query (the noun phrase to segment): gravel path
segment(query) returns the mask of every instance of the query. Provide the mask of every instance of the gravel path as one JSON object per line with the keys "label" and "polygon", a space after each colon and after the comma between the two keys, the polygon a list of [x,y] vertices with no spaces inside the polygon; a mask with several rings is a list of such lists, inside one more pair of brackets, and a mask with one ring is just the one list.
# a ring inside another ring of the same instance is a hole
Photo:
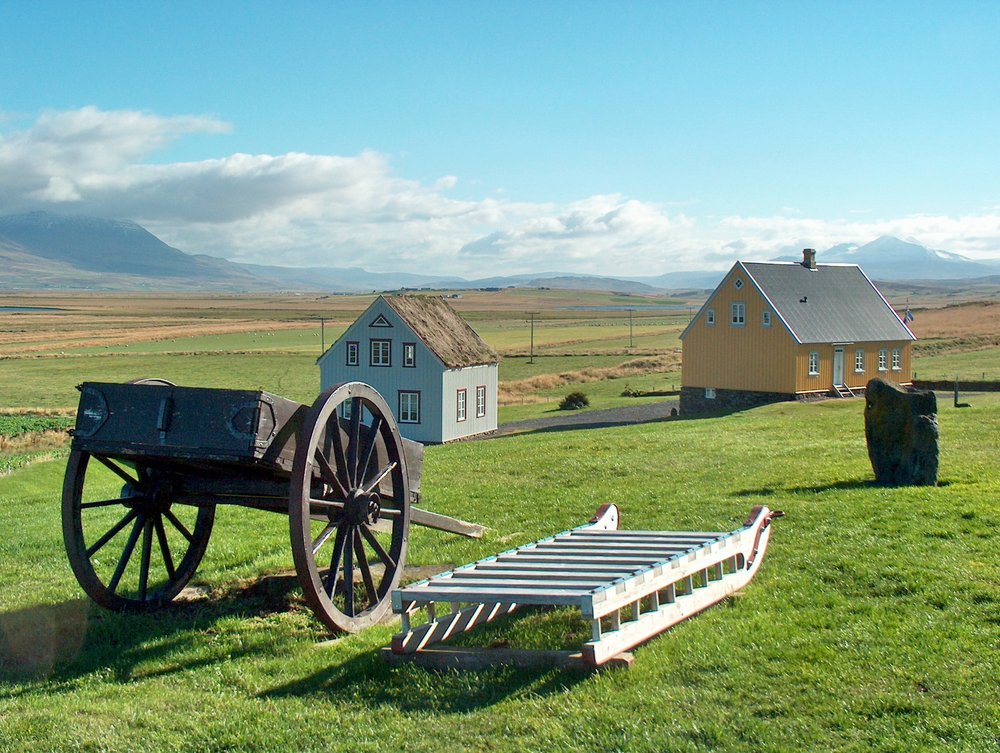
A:
{"label": "gravel path", "polygon": [[661,421],[670,418],[672,409],[678,409],[678,401],[674,399],[660,402],[602,410],[584,411],[555,411],[555,416],[516,422],[501,425],[493,436],[502,436],[526,432],[600,428]]}

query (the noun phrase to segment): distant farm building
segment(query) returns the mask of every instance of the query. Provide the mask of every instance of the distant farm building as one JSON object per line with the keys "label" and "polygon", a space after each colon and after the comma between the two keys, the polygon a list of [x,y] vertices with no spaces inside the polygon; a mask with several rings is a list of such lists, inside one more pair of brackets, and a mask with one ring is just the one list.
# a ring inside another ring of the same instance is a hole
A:
{"label": "distant farm building", "polygon": [[805,249],[802,262],[736,262],[681,335],[682,345],[682,370],[681,413],[741,410],[762,404],[824,394],[847,397],[863,389],[870,378],[879,376],[904,385],[910,384],[913,334],[858,265],[846,264],[816,264],[814,249]]}
{"label": "distant farm building", "polygon": [[344,381],[363,381],[374,387],[389,403],[401,433],[406,438],[427,443],[441,443],[494,431],[497,427],[498,356],[458,314],[449,304],[437,296],[380,296],[318,360],[322,389]]}

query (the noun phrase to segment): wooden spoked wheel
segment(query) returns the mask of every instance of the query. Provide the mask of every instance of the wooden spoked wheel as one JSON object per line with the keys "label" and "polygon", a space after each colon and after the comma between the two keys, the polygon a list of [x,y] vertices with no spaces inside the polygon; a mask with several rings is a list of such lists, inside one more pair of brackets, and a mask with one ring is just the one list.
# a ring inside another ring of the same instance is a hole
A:
{"label": "wooden spoked wheel", "polygon": [[63,486],[62,513],[63,535],[70,565],[83,590],[97,603],[111,610],[144,610],[158,608],[172,600],[192,577],[206,549],[214,520],[214,507],[173,504],[171,476],[140,463],[74,450],[70,455]]}
{"label": "wooden spoked wheel", "polygon": [[410,501],[402,439],[388,406],[376,390],[362,383],[352,382],[331,387],[317,399],[299,431],[291,479],[289,506],[292,552],[304,596],[319,618],[333,630],[356,632],[380,621],[389,610],[391,591],[398,585],[404,566],[409,533]]}

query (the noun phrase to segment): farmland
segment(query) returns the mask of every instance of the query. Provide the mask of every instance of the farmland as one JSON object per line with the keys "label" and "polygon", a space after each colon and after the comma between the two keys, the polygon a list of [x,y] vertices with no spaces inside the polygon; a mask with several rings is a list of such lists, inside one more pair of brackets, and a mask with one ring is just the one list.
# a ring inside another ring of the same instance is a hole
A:
{"label": "farmland", "polygon": [[[310,403],[318,388],[315,359],[371,299],[366,297],[240,296],[75,296],[7,298],[5,304],[59,309],[3,315],[0,338],[0,527],[0,751],[543,750],[646,751],[923,750],[994,751],[1000,736],[997,684],[1000,635],[1000,582],[995,565],[1000,488],[992,450],[1000,424],[1000,395],[976,394],[967,410],[941,404],[941,486],[890,490],[870,485],[859,401],[775,405],[730,416],[608,429],[536,434],[427,448],[422,489],[430,509],[488,525],[484,540],[470,541],[423,529],[412,531],[408,565],[443,567],[458,564],[579,524],[606,500],[622,505],[625,528],[729,529],[738,526],[754,503],[782,510],[762,572],[744,593],[638,648],[634,669],[590,676],[556,671],[496,669],[472,676],[388,667],[377,654],[394,632],[391,624],[332,640],[306,607],[291,578],[287,520],[258,511],[223,508],[194,585],[204,597],[146,616],[108,614],[82,598],[63,551],[58,501],[77,383],[88,379],[116,381],[154,375],[191,385],[265,389]],[[546,414],[569,389],[584,389],[596,408],[656,398],[622,398],[623,389],[664,391],[679,385],[679,336],[696,303],[547,290],[468,294],[453,303],[503,355],[501,421]],[[995,303],[916,309],[918,373],[1000,376]],[[578,646],[587,626],[564,611],[535,611],[467,638],[471,644],[542,648]],[[533,364],[525,311],[537,311]],[[631,343],[626,310],[635,307]]]}
{"label": "farmland", "polygon": [[[1000,424],[1000,400],[986,395],[971,410],[941,409],[941,487],[890,489],[871,487],[858,401],[776,405],[733,416],[602,430],[543,434],[428,448],[423,488],[432,509],[488,524],[486,539],[472,542],[417,528],[412,535],[409,564],[443,566],[464,562],[582,522],[605,500],[621,503],[625,528],[729,529],[738,526],[754,503],[783,510],[760,574],[742,594],[638,648],[633,669],[590,676],[562,671],[496,669],[472,675],[389,667],[378,656],[394,630],[391,624],[331,640],[291,586],[287,528],[280,516],[223,507],[195,585],[208,596],[149,616],[107,613],[84,600],[68,569],[61,541],[57,498],[64,462],[41,462],[0,480],[0,647],[0,751],[338,751],[342,750],[649,751],[994,751],[1000,728],[997,694],[1000,588],[995,562],[999,488],[992,449]],[[573,646],[587,628],[569,613],[536,611],[472,638],[471,643],[554,648]]]}

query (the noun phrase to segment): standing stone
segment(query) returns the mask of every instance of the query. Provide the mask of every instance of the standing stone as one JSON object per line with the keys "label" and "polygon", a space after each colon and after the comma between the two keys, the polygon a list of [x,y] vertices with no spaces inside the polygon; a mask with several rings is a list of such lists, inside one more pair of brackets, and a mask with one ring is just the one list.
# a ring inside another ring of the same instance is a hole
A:
{"label": "standing stone", "polygon": [[876,377],[868,382],[866,389],[865,429],[868,451],[877,483],[893,486],[912,485],[936,485],[939,458],[936,398],[932,391],[906,391],[894,383]]}

